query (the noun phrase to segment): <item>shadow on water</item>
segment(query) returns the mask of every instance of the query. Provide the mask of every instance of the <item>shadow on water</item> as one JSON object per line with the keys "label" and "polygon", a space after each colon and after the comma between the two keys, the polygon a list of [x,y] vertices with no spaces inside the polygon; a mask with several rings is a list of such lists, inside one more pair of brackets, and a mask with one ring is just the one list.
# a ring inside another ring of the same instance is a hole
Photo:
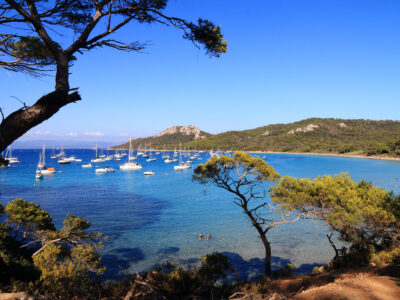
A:
{"label": "shadow on water", "polygon": [[[227,281],[232,281],[237,280],[239,275],[239,280],[252,281],[256,280],[259,276],[263,275],[264,271],[265,258],[253,258],[247,261],[240,256],[239,254],[230,252],[221,252],[227,257],[234,268],[236,272],[228,275]],[[288,259],[282,258],[280,257],[272,256],[271,261],[271,266],[272,270],[279,270],[292,262]],[[295,269],[295,274],[310,274],[314,267],[323,265],[316,263],[310,264],[303,264]]]}
{"label": "shadow on water", "polygon": [[[257,258],[252,258],[248,260],[243,259],[242,256],[237,253],[229,252],[222,252],[222,254],[228,257],[229,263],[233,266],[235,271],[227,274],[228,275],[225,282],[233,282],[238,280],[251,282],[257,280],[264,272],[265,259]],[[200,262],[200,258],[191,257],[193,258],[173,260],[179,266],[187,269],[194,266],[199,266]],[[312,273],[313,268],[323,266],[319,263],[313,263],[311,264],[303,264],[297,267],[294,273],[299,275],[302,274],[308,274]],[[289,259],[273,256],[272,259],[272,270],[279,270],[292,262]],[[158,253],[176,253],[180,249],[176,247],[160,248]],[[148,271],[153,270],[161,266],[169,260],[165,260],[161,259],[160,263],[156,264],[144,271]]]}
{"label": "shadow on water", "polygon": [[179,252],[180,248],[176,247],[167,247],[165,248],[160,248],[158,251],[158,253],[163,254],[173,254]]}
{"label": "shadow on water", "polygon": [[126,270],[128,270],[132,263],[135,263],[145,259],[146,258],[142,250],[136,247],[137,248],[118,248],[113,250],[102,256],[102,264],[106,267],[106,271],[102,277],[106,279],[117,279],[122,277],[126,274]]}

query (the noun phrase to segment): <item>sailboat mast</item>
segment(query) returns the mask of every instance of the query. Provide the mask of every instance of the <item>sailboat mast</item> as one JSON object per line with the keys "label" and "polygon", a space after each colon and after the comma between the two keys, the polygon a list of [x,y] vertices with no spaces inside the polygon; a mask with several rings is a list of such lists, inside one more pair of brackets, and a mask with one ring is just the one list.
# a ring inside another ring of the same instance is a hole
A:
{"label": "sailboat mast", "polygon": [[128,162],[132,161],[131,160],[132,152],[131,137],[129,140],[129,149],[128,158]]}
{"label": "sailboat mast", "polygon": [[44,165],[45,163],[45,144],[43,144],[42,155],[42,161]]}

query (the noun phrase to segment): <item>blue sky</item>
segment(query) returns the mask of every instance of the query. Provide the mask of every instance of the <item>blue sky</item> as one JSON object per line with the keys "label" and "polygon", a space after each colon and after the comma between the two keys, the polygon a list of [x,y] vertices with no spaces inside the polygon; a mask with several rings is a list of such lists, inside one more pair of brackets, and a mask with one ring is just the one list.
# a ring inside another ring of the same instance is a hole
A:
{"label": "blue sky", "polygon": [[[136,137],[153,135],[170,126],[194,124],[203,130],[213,133],[253,128],[274,123],[286,123],[310,117],[359,118],[399,120],[400,102],[400,1],[334,0],[260,0],[248,1],[226,0],[171,0],[165,13],[193,20],[207,18],[222,26],[229,52],[219,58],[210,58],[183,38],[180,31],[158,25],[131,25],[114,36],[127,41],[148,41],[152,44],[142,53],[124,53],[109,49],[101,49],[81,54],[71,70],[70,87],[79,87],[83,100],[65,107],[52,118],[31,130],[23,139],[47,138],[62,139],[124,140],[129,136]],[[0,70],[0,103],[7,114],[19,107],[19,103],[9,96],[15,96],[31,104],[40,96],[53,90],[54,77],[35,78]]]}

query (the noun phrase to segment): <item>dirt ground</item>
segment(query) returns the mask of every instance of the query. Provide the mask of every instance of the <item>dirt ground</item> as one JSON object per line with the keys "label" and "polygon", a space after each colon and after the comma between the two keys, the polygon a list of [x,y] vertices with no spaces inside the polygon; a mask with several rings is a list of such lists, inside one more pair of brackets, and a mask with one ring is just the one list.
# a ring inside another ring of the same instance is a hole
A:
{"label": "dirt ground", "polygon": [[[350,270],[341,274],[332,274],[333,277],[324,278],[324,275],[316,276],[314,284],[311,282],[309,286],[289,297],[289,299],[302,300],[379,300],[400,300],[400,267],[396,266],[389,266],[381,268],[367,268],[355,271]],[[334,279],[332,282],[326,283],[330,279]]]}

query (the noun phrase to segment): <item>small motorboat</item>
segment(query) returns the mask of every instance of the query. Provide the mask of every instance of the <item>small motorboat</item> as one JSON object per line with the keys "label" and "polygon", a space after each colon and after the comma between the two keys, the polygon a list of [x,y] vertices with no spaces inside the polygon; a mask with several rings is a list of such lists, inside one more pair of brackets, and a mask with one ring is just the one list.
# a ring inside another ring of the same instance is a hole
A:
{"label": "small motorboat", "polygon": [[84,168],[92,168],[92,164],[90,163],[86,164],[82,164],[81,167]]}
{"label": "small motorboat", "polygon": [[155,175],[155,172],[151,170],[149,170],[142,173],[145,175]]}

